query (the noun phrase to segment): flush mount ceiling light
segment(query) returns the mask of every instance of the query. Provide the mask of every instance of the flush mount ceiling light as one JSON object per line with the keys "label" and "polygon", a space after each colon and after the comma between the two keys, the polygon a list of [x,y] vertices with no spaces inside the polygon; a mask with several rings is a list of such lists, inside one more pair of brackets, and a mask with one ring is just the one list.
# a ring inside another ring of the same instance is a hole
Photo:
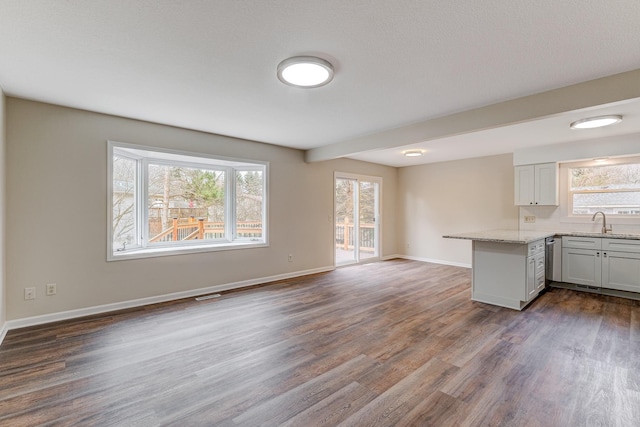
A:
{"label": "flush mount ceiling light", "polygon": [[608,115],[606,116],[601,116],[583,119],[574,122],[570,124],[570,129],[589,129],[602,127],[612,125],[618,123],[622,121],[622,116],[618,115]]}
{"label": "flush mount ceiling light", "polygon": [[308,56],[299,56],[286,59],[279,64],[277,68],[277,77],[284,83],[291,86],[305,88],[316,88],[327,84],[333,79],[334,73],[332,64],[327,61],[320,58]]}
{"label": "flush mount ceiling light", "polygon": [[421,156],[425,153],[421,150],[406,150],[408,151],[404,151],[403,154],[406,157],[416,157]]}

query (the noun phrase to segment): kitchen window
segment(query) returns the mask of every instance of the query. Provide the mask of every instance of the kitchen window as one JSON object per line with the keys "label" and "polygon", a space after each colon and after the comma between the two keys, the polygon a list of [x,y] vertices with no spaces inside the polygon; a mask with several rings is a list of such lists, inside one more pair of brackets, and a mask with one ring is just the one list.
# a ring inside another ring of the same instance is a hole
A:
{"label": "kitchen window", "polygon": [[108,260],[126,259],[241,248],[262,247],[267,245],[266,213],[267,209],[267,163],[246,160],[225,158],[109,142],[109,192]]}
{"label": "kitchen window", "polygon": [[569,211],[570,215],[577,216],[585,216],[592,215],[599,210],[610,216],[631,217],[640,218],[640,158],[607,160],[603,164],[593,163],[586,165],[582,164],[568,165],[569,187],[568,185]]}

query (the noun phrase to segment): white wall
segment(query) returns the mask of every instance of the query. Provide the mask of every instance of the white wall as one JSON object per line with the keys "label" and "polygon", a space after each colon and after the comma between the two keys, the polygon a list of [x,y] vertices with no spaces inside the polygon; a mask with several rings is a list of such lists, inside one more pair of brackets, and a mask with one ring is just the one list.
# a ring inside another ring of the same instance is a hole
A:
{"label": "white wall", "polygon": [[5,334],[6,312],[6,297],[5,240],[5,209],[6,205],[5,184],[5,176],[6,172],[5,155],[6,140],[5,138],[6,122],[5,118],[6,114],[5,101],[5,95],[0,88],[0,344]]}
{"label": "white wall", "polygon": [[[333,213],[333,170],[383,177],[383,256],[395,254],[395,193],[398,169],[345,159],[311,164],[304,163],[302,151],[105,115],[12,98],[7,98],[7,248],[7,320],[19,319],[176,293],[213,286],[333,267],[333,225],[329,218]],[[235,157],[270,161],[270,193],[269,210],[270,244],[268,248],[244,249],[124,261],[106,262],[107,214],[107,139],[123,142]],[[37,287],[37,299],[23,301],[23,289],[29,286]],[[57,296],[44,296],[46,283],[57,283]],[[287,262],[288,253],[294,254],[294,262]]]}
{"label": "white wall", "polygon": [[470,266],[471,262],[471,242],[466,240],[442,239],[442,235],[501,228],[516,229],[518,225],[518,210],[514,205],[514,171],[511,154],[430,164],[403,168],[399,169],[398,206],[399,234],[398,245],[409,258],[427,260],[452,264]]}

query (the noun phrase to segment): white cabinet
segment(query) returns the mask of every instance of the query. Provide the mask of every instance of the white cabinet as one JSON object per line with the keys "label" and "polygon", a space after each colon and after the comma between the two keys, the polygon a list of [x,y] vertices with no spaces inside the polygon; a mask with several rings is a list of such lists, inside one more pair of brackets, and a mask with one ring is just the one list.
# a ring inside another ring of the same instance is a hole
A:
{"label": "white cabinet", "polygon": [[534,256],[527,257],[526,289],[526,301],[528,301],[534,297],[536,293],[535,270],[536,261]]}
{"label": "white cabinet", "polygon": [[544,163],[546,164],[524,165],[515,167],[515,204],[520,206],[527,205],[558,205],[558,167],[557,163]]}
{"label": "white cabinet", "polygon": [[602,240],[602,287],[612,289],[634,292],[640,292],[640,240],[635,240],[613,239],[606,238]]}
{"label": "white cabinet", "polygon": [[520,310],[532,301],[545,286],[545,244],[543,239],[527,244],[477,241],[473,241],[473,266],[472,299],[478,301]]}
{"label": "white cabinet", "polygon": [[640,240],[633,240],[602,238],[592,238],[564,236],[562,242],[562,282],[634,292],[640,292]]}
{"label": "white cabinet", "polygon": [[563,241],[562,270],[562,282],[571,283],[595,287],[601,287],[601,273],[602,267],[600,251],[589,249],[582,249],[565,247]]}
{"label": "white cabinet", "polygon": [[544,246],[542,243],[541,248],[543,252],[527,257],[526,291],[527,295],[526,301],[529,301],[536,297],[545,286],[545,261]]}
{"label": "white cabinet", "polygon": [[535,259],[536,263],[536,275],[535,277],[536,295],[544,289],[546,285],[545,268],[545,254],[543,248],[543,252],[536,255]]}

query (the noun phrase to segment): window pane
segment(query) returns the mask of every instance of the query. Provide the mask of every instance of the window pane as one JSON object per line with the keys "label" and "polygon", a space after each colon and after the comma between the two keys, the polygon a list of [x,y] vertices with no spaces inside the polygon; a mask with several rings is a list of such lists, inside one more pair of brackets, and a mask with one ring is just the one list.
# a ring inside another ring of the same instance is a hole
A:
{"label": "window pane", "polygon": [[600,210],[611,215],[640,215],[640,164],[626,164],[603,166],[570,168],[570,183],[569,190],[572,198],[573,214],[592,214]]}
{"label": "window pane", "polygon": [[366,181],[359,181],[359,224],[360,232],[359,236],[360,240],[360,259],[370,258],[377,256],[375,251],[376,247],[375,242],[375,229],[376,231],[375,217],[377,187],[377,183]]}
{"label": "window pane", "polygon": [[634,192],[608,192],[586,193],[579,193],[573,194],[573,214],[592,214],[598,211],[602,211],[607,214],[616,215],[640,215],[640,191]]}
{"label": "window pane", "polygon": [[212,240],[225,238],[224,223],[224,199],[225,177],[224,171],[176,166],[149,164],[148,169],[148,228],[150,244],[175,241]]}
{"label": "window pane", "polygon": [[114,250],[122,250],[126,248],[124,247],[137,245],[136,208],[136,196],[135,192],[136,184],[136,179],[137,161],[132,159],[113,155],[113,184],[112,205],[113,210],[112,219],[112,226],[113,246]]}
{"label": "window pane", "polygon": [[615,165],[595,167],[587,167],[570,169],[571,175],[570,191],[614,189],[636,189],[640,190],[640,164],[624,164],[622,165]]}
{"label": "window pane", "polygon": [[263,222],[264,203],[263,199],[264,189],[263,171],[236,171],[236,230],[237,238],[242,239],[263,238]]}

